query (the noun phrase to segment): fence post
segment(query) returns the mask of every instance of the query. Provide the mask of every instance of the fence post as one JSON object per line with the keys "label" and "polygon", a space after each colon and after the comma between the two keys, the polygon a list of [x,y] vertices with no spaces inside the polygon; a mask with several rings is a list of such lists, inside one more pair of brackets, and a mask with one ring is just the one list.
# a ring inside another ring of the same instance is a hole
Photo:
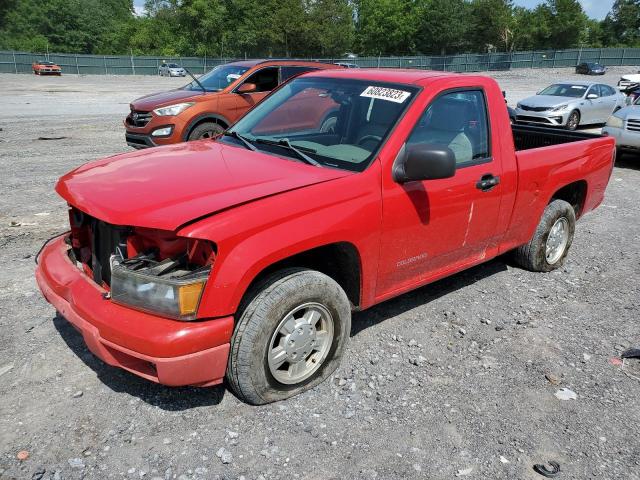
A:
{"label": "fence post", "polygon": [[106,56],[103,56],[103,62],[105,73],[106,76],[108,72],[107,71]]}
{"label": "fence post", "polygon": [[626,65],[625,61],[626,51],[628,49],[624,48],[623,47],[623,51],[621,61],[621,66],[622,66]]}
{"label": "fence post", "polygon": [[80,73],[79,70],[78,60],[78,56],[76,53],[75,57],[75,61],[76,65],[77,75],[81,74]]}
{"label": "fence post", "polygon": [[136,75],[135,71],[134,58],[133,60],[132,48],[130,51],[130,56],[132,71],[132,75]]}
{"label": "fence post", "polygon": [[18,72],[18,71],[17,67],[15,51],[13,52],[12,52],[13,54],[14,68],[16,75]]}

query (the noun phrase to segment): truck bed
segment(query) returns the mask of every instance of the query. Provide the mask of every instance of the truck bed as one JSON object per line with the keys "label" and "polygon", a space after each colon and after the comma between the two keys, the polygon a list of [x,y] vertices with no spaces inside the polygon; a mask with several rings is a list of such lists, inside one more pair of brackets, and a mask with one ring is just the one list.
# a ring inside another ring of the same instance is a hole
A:
{"label": "truck bed", "polygon": [[575,142],[584,140],[588,140],[601,137],[601,135],[590,133],[571,131],[562,129],[536,126],[520,125],[512,125],[513,137],[516,151],[520,151],[549,146]]}

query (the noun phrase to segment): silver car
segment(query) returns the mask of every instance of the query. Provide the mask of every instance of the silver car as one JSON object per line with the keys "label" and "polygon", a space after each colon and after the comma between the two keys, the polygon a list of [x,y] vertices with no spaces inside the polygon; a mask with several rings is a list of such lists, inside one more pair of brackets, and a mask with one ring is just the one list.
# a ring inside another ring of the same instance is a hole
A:
{"label": "silver car", "polygon": [[613,112],[625,106],[626,96],[609,85],[585,81],[568,81],[553,84],[534,95],[519,102],[516,109],[517,123],[528,123],[539,124],[552,127],[563,127],[574,131],[579,125],[604,124]]}
{"label": "silver car", "polygon": [[617,148],[624,151],[633,151],[640,152],[640,96],[633,105],[624,108],[614,113],[608,120],[603,130],[603,134],[610,136],[615,138]]}
{"label": "silver car", "polygon": [[158,73],[160,76],[179,77],[186,77],[186,72],[183,68],[178,65],[174,63],[170,63],[168,64],[162,64],[159,68]]}

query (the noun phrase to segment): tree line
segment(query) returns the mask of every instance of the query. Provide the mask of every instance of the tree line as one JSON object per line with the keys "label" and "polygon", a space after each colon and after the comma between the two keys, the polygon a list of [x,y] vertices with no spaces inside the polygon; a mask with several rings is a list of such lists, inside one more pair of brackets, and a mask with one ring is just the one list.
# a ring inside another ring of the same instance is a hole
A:
{"label": "tree line", "polygon": [[533,9],[516,6],[512,0],[146,0],[144,14],[136,15],[132,0],[0,0],[0,49],[40,52],[46,51],[76,53],[230,57],[339,57],[350,51],[362,55],[408,55],[574,48],[579,47],[640,47],[640,0],[617,0],[603,21],[588,18],[578,0],[546,0]]}

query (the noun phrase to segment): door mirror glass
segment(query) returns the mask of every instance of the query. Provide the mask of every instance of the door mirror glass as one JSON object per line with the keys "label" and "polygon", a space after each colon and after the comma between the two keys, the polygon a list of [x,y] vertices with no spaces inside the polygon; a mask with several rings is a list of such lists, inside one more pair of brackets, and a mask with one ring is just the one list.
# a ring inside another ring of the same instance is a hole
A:
{"label": "door mirror glass", "polygon": [[247,82],[242,84],[242,85],[238,87],[237,92],[243,94],[255,92],[257,88],[256,84]]}
{"label": "door mirror glass", "polygon": [[399,183],[414,181],[441,179],[454,177],[456,169],[456,160],[455,155],[452,149],[444,145],[424,143],[418,143],[405,146],[400,154],[393,171],[394,180]]}

